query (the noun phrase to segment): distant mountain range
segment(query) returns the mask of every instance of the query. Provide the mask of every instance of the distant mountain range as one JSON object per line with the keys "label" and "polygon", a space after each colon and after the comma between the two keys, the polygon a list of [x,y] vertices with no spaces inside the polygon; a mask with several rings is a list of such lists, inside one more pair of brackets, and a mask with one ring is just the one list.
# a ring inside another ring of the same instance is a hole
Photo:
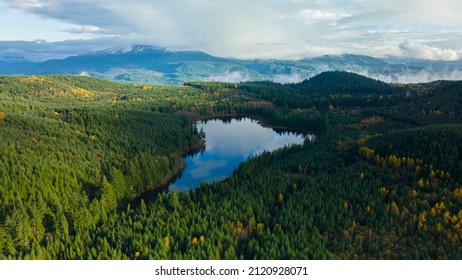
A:
{"label": "distant mountain range", "polygon": [[215,57],[200,51],[187,51],[166,49],[152,46],[135,45],[130,47],[113,48],[60,59],[54,59],[43,62],[31,62],[19,57],[3,57],[0,61],[0,74],[7,75],[29,75],[60,74],[83,75],[105,78],[111,80],[150,84],[179,84],[190,81],[216,81],[235,82],[255,80],[269,80],[282,83],[296,83],[325,71],[341,70],[355,73],[389,82],[425,82],[435,80],[462,80],[462,62],[439,62],[419,60],[405,60],[401,58],[390,58],[386,60],[367,56],[349,54],[337,56],[329,55],[295,61],[287,60],[244,60]]}

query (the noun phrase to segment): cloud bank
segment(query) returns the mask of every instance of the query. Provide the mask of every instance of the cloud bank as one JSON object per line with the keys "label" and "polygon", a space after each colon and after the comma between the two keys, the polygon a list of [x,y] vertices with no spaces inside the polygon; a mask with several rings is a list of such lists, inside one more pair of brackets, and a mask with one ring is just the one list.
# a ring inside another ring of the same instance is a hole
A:
{"label": "cloud bank", "polygon": [[97,38],[99,39],[85,40],[71,40],[56,42],[49,42],[41,40],[37,40],[29,42],[25,41],[0,41],[0,61],[20,59],[36,62],[40,62],[51,59],[60,59],[79,54],[96,51],[108,48],[117,44],[129,43],[123,40],[116,40],[113,38]]}
{"label": "cloud bank", "polygon": [[231,71],[221,74],[215,75],[211,75],[205,80],[210,81],[216,81],[223,82],[236,83],[249,81],[251,80],[250,76],[244,73],[237,71]]}
{"label": "cloud bank", "polygon": [[[296,59],[327,54],[352,53],[382,57],[391,55],[400,56],[406,55],[431,59],[453,59],[460,56],[462,41],[462,18],[459,13],[462,9],[462,2],[457,0],[401,0],[377,1],[353,0],[340,1],[328,0],[173,0],[166,1],[154,0],[134,0],[129,2],[120,0],[65,0],[11,0],[0,2],[1,8],[61,22],[67,26],[62,31],[74,36],[81,35],[83,39],[104,37],[121,38],[135,44],[149,44],[167,47],[177,47],[201,50],[219,56],[245,58],[273,58]],[[35,27],[30,26],[32,35]],[[424,40],[426,44],[416,44]]]}
{"label": "cloud bank", "polygon": [[400,44],[400,48],[406,55],[414,58],[430,60],[438,60],[451,61],[458,60],[459,56],[455,50],[449,49],[443,49],[435,47],[431,47],[426,45],[420,44],[416,42],[408,40],[406,40]]}

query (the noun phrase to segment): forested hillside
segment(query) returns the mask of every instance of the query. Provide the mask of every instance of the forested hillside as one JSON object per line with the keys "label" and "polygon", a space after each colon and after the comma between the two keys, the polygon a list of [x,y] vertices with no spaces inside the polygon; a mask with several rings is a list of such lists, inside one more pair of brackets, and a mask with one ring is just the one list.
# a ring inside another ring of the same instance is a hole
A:
{"label": "forested hillside", "polygon": [[[86,75],[124,82],[164,85],[180,85],[185,82],[194,81],[260,81],[269,80],[287,83],[292,83],[318,74],[324,71],[346,70],[391,81],[415,80],[430,79],[430,77],[454,76],[453,72],[460,71],[461,65],[446,61],[437,63],[433,61],[414,61],[418,65],[411,66],[405,61],[397,61],[390,63],[385,60],[368,56],[347,54],[341,55],[327,55],[319,57],[296,60],[255,59],[247,60],[218,57],[199,51],[177,50],[145,45],[120,46],[98,51],[85,53],[60,59],[53,59],[40,62],[33,62],[16,55],[5,55],[4,52],[18,51],[23,47],[20,41],[15,44],[3,44],[3,53],[0,45],[0,75],[48,75],[53,74]],[[25,48],[31,48],[31,53],[37,54],[37,45],[30,45]],[[57,56],[50,50],[45,51],[46,44],[40,46],[41,51],[50,52],[51,57]],[[423,78],[423,71],[427,77]]]}
{"label": "forested hillside", "polygon": [[[0,259],[462,259],[462,221],[462,82],[437,82],[425,84],[387,84],[345,72],[328,72],[297,85],[284,85],[268,82],[226,83],[191,83],[176,87],[121,84],[85,77],[58,76],[0,77],[0,248]],[[231,177],[222,182],[203,184],[196,191],[162,193],[153,201],[133,207],[129,204],[133,198],[147,189],[162,186],[183,167],[182,154],[202,148],[204,143],[193,125],[193,120],[222,115],[249,115],[275,127],[316,133],[316,141],[261,154],[240,165]]]}

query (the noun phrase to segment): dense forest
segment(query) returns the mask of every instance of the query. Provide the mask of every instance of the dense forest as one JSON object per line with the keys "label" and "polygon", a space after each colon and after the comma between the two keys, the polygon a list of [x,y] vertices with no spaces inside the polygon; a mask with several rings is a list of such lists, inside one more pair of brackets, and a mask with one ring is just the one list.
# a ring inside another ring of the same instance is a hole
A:
{"label": "dense forest", "polygon": [[[388,84],[346,72],[327,72],[298,84],[285,85],[269,82],[223,83],[200,82],[187,83],[182,86],[150,86],[116,83],[88,77],[56,76],[0,77],[0,255],[0,259],[462,259],[462,82],[439,81],[425,84]],[[184,167],[183,154],[203,148],[202,134],[194,127],[194,121],[202,118],[239,115],[252,116],[274,127],[317,134],[315,141],[264,153],[241,164],[227,180],[206,184],[191,192],[162,192],[152,201],[135,206],[129,203],[145,190],[164,185]]]}

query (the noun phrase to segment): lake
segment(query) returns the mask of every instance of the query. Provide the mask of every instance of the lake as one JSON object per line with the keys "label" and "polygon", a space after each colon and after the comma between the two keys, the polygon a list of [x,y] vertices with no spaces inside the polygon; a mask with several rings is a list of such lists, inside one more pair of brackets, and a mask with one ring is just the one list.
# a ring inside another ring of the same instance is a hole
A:
{"label": "lake", "polygon": [[199,121],[196,125],[197,129],[205,135],[206,144],[204,149],[200,152],[185,157],[187,166],[177,177],[173,179],[171,184],[165,187],[147,190],[138,196],[132,201],[131,206],[136,208],[140,203],[142,199],[146,202],[151,201],[157,197],[158,193],[168,190],[187,191],[197,188],[203,182],[210,182],[223,180],[230,176],[240,163],[265,151],[271,151],[288,145],[297,144],[301,144],[307,139],[311,141],[316,136],[309,134],[305,134],[296,133],[264,127],[257,121],[253,119],[245,117],[237,118],[232,117]]}
{"label": "lake", "polygon": [[277,132],[273,129],[261,126],[259,122],[250,118],[226,118],[222,119],[203,120],[196,124],[198,131],[202,131],[205,135],[206,145],[204,151],[186,157],[185,159],[187,166],[174,182],[169,186],[169,190],[185,191],[197,188],[203,182],[207,182],[220,181],[230,176],[240,163],[265,151],[271,151],[292,144],[302,144],[306,138],[312,139],[312,135],[303,136],[305,135],[288,132]]}

